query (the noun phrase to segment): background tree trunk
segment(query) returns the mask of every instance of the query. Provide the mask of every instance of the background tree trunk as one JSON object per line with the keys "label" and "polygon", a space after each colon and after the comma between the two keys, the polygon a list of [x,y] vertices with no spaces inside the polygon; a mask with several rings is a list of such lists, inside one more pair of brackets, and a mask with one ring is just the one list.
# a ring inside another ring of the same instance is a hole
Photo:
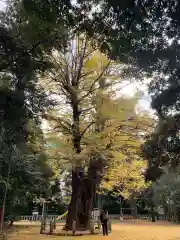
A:
{"label": "background tree trunk", "polygon": [[132,195],[130,199],[131,213],[131,214],[133,217],[133,218],[137,219],[137,206],[136,199],[134,195]]}
{"label": "background tree trunk", "polygon": [[155,222],[156,220],[155,215],[156,215],[154,210],[154,206],[153,205],[150,207],[151,217],[152,222]]}

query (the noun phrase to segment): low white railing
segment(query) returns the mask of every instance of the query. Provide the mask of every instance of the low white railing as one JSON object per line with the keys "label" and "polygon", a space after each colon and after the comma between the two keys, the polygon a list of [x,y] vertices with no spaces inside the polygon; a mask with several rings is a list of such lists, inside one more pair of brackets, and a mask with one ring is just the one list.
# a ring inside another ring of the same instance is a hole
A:
{"label": "low white railing", "polygon": [[[19,218],[20,220],[35,221],[41,221],[42,217],[42,215],[36,215],[38,216],[32,215],[28,215],[30,216],[20,216]],[[66,216],[62,215],[48,215],[45,217],[49,220],[53,220],[55,219],[60,221],[64,221],[66,220]],[[120,220],[121,215],[119,214],[109,214],[109,218],[111,221],[116,220]],[[140,219],[144,220],[146,219],[150,219],[150,215],[146,214],[148,215],[138,215],[137,218]],[[133,216],[129,214],[127,214],[123,215],[123,217],[124,221],[126,219],[132,219],[133,217]]]}
{"label": "low white railing", "polygon": [[[19,219],[25,221],[41,221],[42,219],[42,215],[29,215],[27,216],[20,216]],[[48,218],[50,220],[54,220],[54,219],[62,221],[65,221],[66,220],[66,216],[60,217],[62,216],[54,215],[47,215],[46,218]]]}

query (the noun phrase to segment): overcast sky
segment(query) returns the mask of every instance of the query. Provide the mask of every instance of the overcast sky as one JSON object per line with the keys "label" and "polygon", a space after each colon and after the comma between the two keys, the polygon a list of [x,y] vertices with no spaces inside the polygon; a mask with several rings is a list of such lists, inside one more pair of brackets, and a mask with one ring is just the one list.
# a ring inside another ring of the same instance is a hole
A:
{"label": "overcast sky", "polygon": [[126,86],[122,89],[121,90],[121,94],[125,95],[130,97],[134,95],[137,90],[140,90],[144,95],[139,101],[138,108],[143,109],[141,110],[151,111],[150,102],[150,97],[148,95],[148,88],[147,83],[141,84],[137,83],[133,83],[131,84]]}
{"label": "overcast sky", "polygon": [[5,8],[6,4],[6,0],[0,0],[0,8],[1,10]]}

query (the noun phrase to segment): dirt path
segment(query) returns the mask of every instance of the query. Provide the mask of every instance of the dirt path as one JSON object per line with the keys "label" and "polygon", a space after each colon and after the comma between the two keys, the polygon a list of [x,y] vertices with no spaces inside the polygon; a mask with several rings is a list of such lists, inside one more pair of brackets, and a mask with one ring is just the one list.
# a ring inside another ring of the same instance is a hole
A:
{"label": "dirt path", "polygon": [[138,223],[134,224],[125,224],[119,225],[121,224],[115,225],[113,227],[113,232],[112,236],[109,237],[109,239],[113,239],[130,240],[180,240],[180,226],[175,225],[166,223],[164,224],[144,223]]}
{"label": "dirt path", "polygon": [[[180,240],[180,226],[171,224],[158,222],[159,223],[137,222],[135,223],[129,223],[113,224],[112,228],[113,230],[112,235],[111,233],[108,237],[104,237],[100,235],[96,236],[86,236],[78,237],[82,240],[100,240],[104,239],[115,240]],[[55,240],[53,239],[69,240],[76,239],[76,237],[64,237],[58,236],[60,237],[50,236],[40,235],[39,232],[39,227],[37,226],[28,226],[21,230],[14,233],[9,236],[8,240],[46,240],[50,239]]]}

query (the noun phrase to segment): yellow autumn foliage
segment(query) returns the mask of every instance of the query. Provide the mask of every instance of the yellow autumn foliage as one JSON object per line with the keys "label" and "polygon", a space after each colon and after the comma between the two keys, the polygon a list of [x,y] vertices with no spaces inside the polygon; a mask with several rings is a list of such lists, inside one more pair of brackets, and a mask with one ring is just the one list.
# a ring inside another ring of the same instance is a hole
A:
{"label": "yellow autumn foliage", "polygon": [[[47,135],[47,139],[50,144],[47,150],[50,156],[54,156],[61,161],[63,166],[81,166],[85,170],[88,166],[92,155],[98,153],[106,159],[107,169],[105,173],[108,181],[104,179],[101,186],[109,190],[119,186],[120,192],[126,197],[133,191],[139,191],[146,186],[142,173],[146,168],[146,161],[140,158],[139,154],[141,145],[143,142],[143,135],[153,129],[153,122],[147,115],[136,113],[136,106],[138,102],[137,94],[130,98],[120,97],[113,98],[112,84],[119,84],[123,82],[117,63],[111,61],[103,54],[97,50],[93,51],[92,47],[86,43],[82,43],[74,55],[70,57],[62,54],[57,54],[51,60],[56,61],[55,68],[55,73],[51,73],[51,76],[45,76],[53,83],[55,87],[51,87],[59,97],[59,108],[57,107],[47,114],[47,120],[50,124],[51,130]],[[77,154],[74,148],[73,142],[74,134],[74,128],[79,131],[81,152]],[[74,103],[78,106],[79,116],[78,121],[74,119],[73,111]]]}

